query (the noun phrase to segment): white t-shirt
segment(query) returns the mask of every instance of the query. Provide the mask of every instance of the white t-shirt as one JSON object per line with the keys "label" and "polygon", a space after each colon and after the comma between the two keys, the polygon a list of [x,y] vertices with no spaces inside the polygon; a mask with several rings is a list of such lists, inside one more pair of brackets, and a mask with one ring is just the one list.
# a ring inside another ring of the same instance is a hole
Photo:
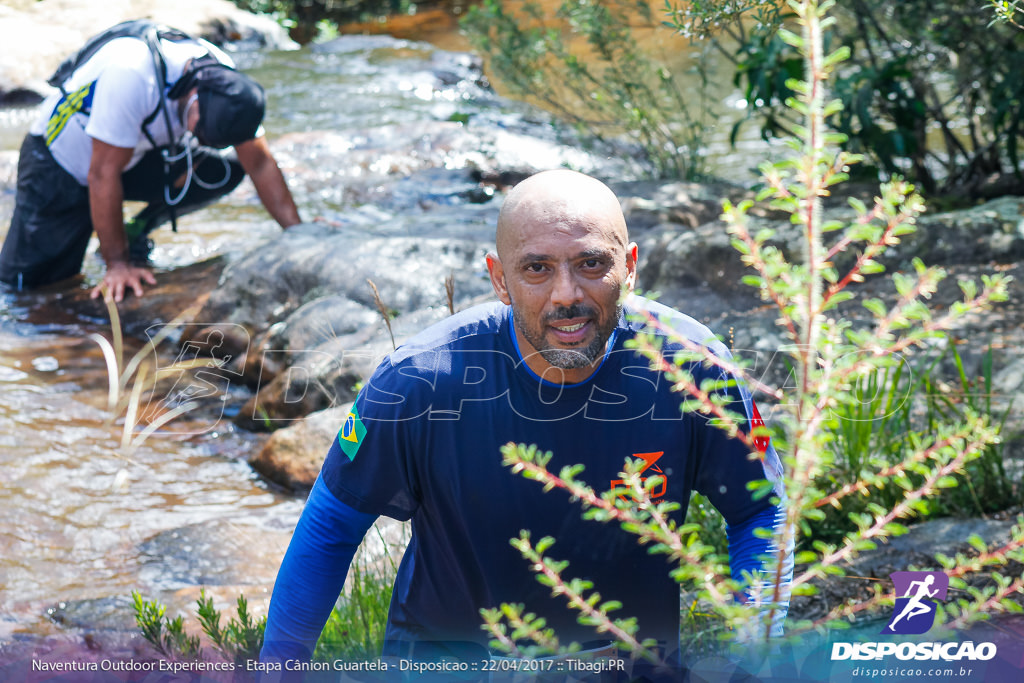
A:
{"label": "white t-shirt", "polygon": [[[158,86],[157,70],[150,49],[143,40],[123,36],[110,41],[69,77],[64,86],[67,96],[58,91],[46,99],[41,106],[42,115],[31,126],[30,133],[44,136],[54,159],[82,185],[86,185],[94,138],[113,146],[135,149],[127,168],[132,168],[152,146],[142,131],[143,122],[160,105],[160,87],[166,89],[180,78],[188,61],[209,52],[225,65],[234,66],[233,62],[223,51],[204,40],[176,41],[160,40],[167,72],[167,83]],[[163,112],[158,112],[146,129],[159,147],[170,143]],[[177,105],[168,100],[168,110],[174,142],[180,140],[185,130]]]}

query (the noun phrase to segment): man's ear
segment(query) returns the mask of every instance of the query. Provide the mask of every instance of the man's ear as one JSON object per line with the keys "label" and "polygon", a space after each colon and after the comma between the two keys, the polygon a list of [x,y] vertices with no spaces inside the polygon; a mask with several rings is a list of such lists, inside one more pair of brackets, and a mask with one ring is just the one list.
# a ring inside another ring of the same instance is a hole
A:
{"label": "man's ear", "polygon": [[511,305],[511,301],[505,281],[503,267],[498,257],[495,253],[491,252],[486,255],[487,266],[492,286],[497,297],[501,302],[507,305]]}
{"label": "man's ear", "polygon": [[628,245],[626,249],[626,258],[627,276],[625,280],[625,284],[630,292],[634,290],[636,284],[638,252],[638,245],[634,242]]}

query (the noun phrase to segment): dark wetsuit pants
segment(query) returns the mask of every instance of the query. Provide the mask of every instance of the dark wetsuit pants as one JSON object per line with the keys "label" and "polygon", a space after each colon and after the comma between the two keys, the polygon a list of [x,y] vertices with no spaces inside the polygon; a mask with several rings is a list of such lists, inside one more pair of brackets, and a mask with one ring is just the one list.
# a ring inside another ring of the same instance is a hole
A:
{"label": "dark wetsuit pants", "polygon": [[[53,159],[41,136],[27,135],[22,145],[18,165],[16,203],[10,227],[0,255],[0,281],[21,288],[42,286],[79,274],[92,231],[88,188],[81,185]],[[234,155],[210,148],[195,146],[192,151],[193,177],[184,198],[172,208],[177,217],[209,205],[238,186],[245,174]],[[171,219],[171,209],[166,202],[163,163],[160,151],[152,150],[122,176],[125,200],[148,202],[134,219],[146,234]],[[172,163],[169,178],[180,178],[187,170],[187,160],[183,158]],[[171,200],[176,199],[180,189],[170,188]]]}

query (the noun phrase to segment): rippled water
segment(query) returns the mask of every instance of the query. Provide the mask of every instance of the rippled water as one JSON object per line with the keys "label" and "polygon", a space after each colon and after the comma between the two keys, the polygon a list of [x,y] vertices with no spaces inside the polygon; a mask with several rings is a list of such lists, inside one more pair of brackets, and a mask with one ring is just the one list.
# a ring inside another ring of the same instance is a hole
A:
{"label": "rippled water", "polygon": [[[236,531],[227,535],[240,538],[264,528],[286,530],[294,521],[300,505],[293,499],[273,492],[257,478],[241,457],[258,445],[258,439],[223,423],[189,439],[153,437],[128,456],[119,452],[120,425],[106,425],[106,380],[98,345],[86,337],[86,324],[30,325],[16,322],[20,302],[5,294],[0,304],[4,312],[0,325],[0,506],[5,514],[0,539],[0,639],[58,632],[48,613],[56,604],[128,596],[134,588],[157,598],[185,583],[171,571],[146,571],[181,558],[146,556],[145,543],[162,532],[200,524],[204,536],[215,536],[229,526]],[[268,580],[265,570],[252,578],[255,582]]]}

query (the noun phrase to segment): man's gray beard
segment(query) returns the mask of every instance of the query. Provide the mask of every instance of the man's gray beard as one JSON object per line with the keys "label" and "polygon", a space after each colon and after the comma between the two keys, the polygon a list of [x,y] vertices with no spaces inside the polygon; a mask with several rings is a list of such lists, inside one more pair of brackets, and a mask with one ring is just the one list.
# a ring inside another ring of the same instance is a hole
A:
{"label": "man's gray beard", "polygon": [[603,355],[608,339],[621,317],[622,305],[617,305],[610,329],[606,330],[599,330],[589,345],[580,349],[571,349],[553,348],[546,345],[542,336],[538,339],[525,324],[520,316],[519,311],[513,304],[513,317],[517,330],[541,355],[548,364],[561,369],[576,369],[586,367],[592,364]]}
{"label": "man's gray beard", "polygon": [[538,350],[546,362],[555,367],[562,369],[575,369],[590,366],[602,354],[606,341],[596,338],[584,349],[562,349],[550,348]]}

